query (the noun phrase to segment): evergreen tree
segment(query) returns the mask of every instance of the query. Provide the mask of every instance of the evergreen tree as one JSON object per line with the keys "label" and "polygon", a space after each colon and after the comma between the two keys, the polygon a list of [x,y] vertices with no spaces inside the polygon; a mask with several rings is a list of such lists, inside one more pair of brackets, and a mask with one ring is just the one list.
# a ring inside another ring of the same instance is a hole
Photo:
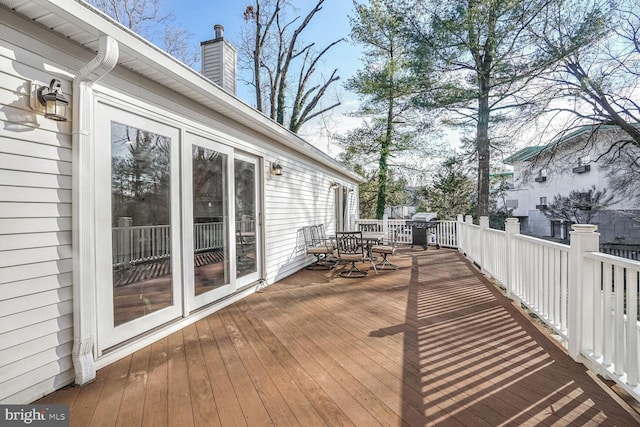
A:
{"label": "evergreen tree", "polygon": [[406,114],[411,107],[408,101],[411,90],[411,81],[408,71],[408,65],[401,35],[401,19],[393,13],[383,0],[372,0],[369,5],[354,3],[355,16],[351,18],[351,38],[356,43],[362,44],[364,48],[363,68],[347,82],[347,88],[359,94],[364,102],[357,114],[372,117],[361,128],[351,133],[350,137],[339,139],[349,155],[354,155],[358,151],[377,155],[377,188],[375,217],[381,220],[387,204],[388,186],[390,171],[389,161],[395,153],[410,148],[410,136],[397,131],[402,123],[406,123]]}
{"label": "evergreen tree", "polygon": [[466,172],[460,159],[453,157],[444,162],[433,180],[433,184],[425,187],[420,191],[421,195],[426,199],[427,210],[436,212],[440,220],[455,220],[458,214],[473,214],[475,209],[474,196],[474,183]]}
{"label": "evergreen tree", "polygon": [[477,180],[478,216],[489,215],[489,200],[490,190],[489,175],[492,151],[501,143],[505,135],[499,132],[509,130],[506,126],[501,129],[497,126],[512,118],[516,111],[526,111],[529,102],[522,98],[529,84],[555,59],[535,47],[528,30],[549,4],[549,0],[452,0],[445,2],[437,1],[399,0],[395,2],[406,17],[407,27],[404,32],[413,46],[415,76],[421,76],[417,101],[422,107],[441,111],[445,123],[474,129],[473,148],[478,164]]}

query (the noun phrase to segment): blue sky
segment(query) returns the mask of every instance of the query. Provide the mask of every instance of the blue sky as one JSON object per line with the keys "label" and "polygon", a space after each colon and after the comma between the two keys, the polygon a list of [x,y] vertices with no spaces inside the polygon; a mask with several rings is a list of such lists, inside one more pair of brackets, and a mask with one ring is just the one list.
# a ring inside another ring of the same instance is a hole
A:
{"label": "blue sky", "polygon": [[[201,41],[213,39],[213,24],[222,24],[225,29],[225,37],[233,44],[239,45],[241,29],[245,24],[242,15],[247,5],[253,1],[215,0],[210,1],[196,0],[164,0],[162,4],[166,11],[170,11],[176,16],[176,23],[193,34],[192,41],[197,44]],[[342,79],[333,85],[333,90],[338,92],[343,105],[327,118],[328,123],[316,123],[307,125],[301,132],[302,136],[319,144],[319,148],[331,151],[327,146],[328,139],[323,128],[328,126],[335,130],[346,130],[357,126],[358,120],[342,114],[356,110],[358,105],[355,95],[346,92],[342,87],[343,83],[360,68],[360,48],[345,41],[334,47],[324,56],[325,62],[317,72],[328,76],[334,68],[338,68],[338,74]],[[338,39],[349,37],[350,28],[348,16],[352,15],[353,3],[349,0],[327,0],[302,34],[304,41],[315,42],[317,47],[321,48]],[[297,15],[305,16],[316,2],[312,0],[293,0],[292,2],[298,10]],[[251,88],[238,87],[238,96],[246,102],[252,104]]]}

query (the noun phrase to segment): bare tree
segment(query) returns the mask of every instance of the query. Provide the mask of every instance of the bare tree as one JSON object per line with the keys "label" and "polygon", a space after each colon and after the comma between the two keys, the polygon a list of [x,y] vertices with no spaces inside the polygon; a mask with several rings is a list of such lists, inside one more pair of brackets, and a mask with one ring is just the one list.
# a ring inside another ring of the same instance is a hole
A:
{"label": "bare tree", "polygon": [[172,56],[190,66],[194,66],[199,60],[199,51],[190,41],[191,33],[173,24],[174,16],[170,13],[160,13],[160,0],[88,0],[86,1],[124,26],[156,44]]}
{"label": "bare tree", "polygon": [[594,218],[595,214],[605,209],[614,202],[614,196],[606,194],[606,189],[598,190],[593,186],[589,189],[571,190],[568,196],[559,194],[555,195],[552,201],[543,212],[548,219],[565,220],[573,223],[588,224]]}
{"label": "bare tree", "polygon": [[545,78],[545,83],[541,85],[543,104],[543,120],[548,123],[557,118],[561,118],[564,125],[561,132],[568,132],[585,125],[617,125],[628,134],[628,138],[620,140],[617,145],[624,146],[628,141],[640,147],[640,128],[634,124],[640,123],[640,108],[638,86],[640,79],[640,12],[634,0],[623,0],[619,2],[611,2],[607,0],[556,0],[547,8],[544,24],[534,31],[538,46],[545,51],[562,58]]}
{"label": "bare tree", "polygon": [[[314,7],[304,16],[288,19],[287,13],[292,9],[285,0],[256,0],[244,10],[244,18],[250,29],[245,32],[240,64],[251,70],[256,99],[256,108],[281,124],[286,125],[291,131],[296,132],[309,120],[340,105],[337,101],[327,107],[321,106],[321,101],[325,96],[329,87],[340,79],[335,68],[329,76],[322,79],[315,79],[317,67],[327,52],[342,40],[336,40],[317,52],[314,43],[303,44],[300,36],[316,14],[320,11],[325,0],[318,0]],[[285,115],[290,108],[288,123],[285,123]],[[292,80],[294,88],[290,91]]]}
{"label": "bare tree", "polygon": [[[560,141],[569,134],[590,128],[590,134],[582,138],[582,142],[574,147],[570,157],[575,158],[582,153],[597,153],[592,158],[607,173],[609,187],[615,189],[616,196],[626,196],[633,200],[640,196],[640,190],[636,184],[640,176],[640,69],[640,12],[634,0],[622,0],[615,2],[604,0],[555,0],[545,11],[543,25],[531,29],[539,49],[561,58],[545,75],[533,98],[539,107],[538,120],[543,124],[541,136],[550,140]],[[540,167],[547,167],[553,163],[562,163],[560,156],[562,145],[550,143],[536,161]],[[603,130],[614,127],[621,129],[613,138],[602,138]],[[603,142],[606,147],[596,149]]]}

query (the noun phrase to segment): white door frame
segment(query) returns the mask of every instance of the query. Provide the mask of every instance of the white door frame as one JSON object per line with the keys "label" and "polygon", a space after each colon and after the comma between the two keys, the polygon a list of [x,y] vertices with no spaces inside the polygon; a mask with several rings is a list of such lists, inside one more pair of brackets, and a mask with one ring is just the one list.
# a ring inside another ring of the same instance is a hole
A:
{"label": "white door frame", "polygon": [[[167,124],[98,102],[95,115],[104,119],[96,121],[95,156],[95,188],[100,195],[95,197],[96,214],[96,273],[97,343],[98,357],[107,349],[168,322],[181,316],[183,312],[181,281],[181,270],[180,201],[179,170],[180,130]],[[171,305],[121,325],[114,326],[113,297],[114,293],[112,259],[112,248],[111,191],[104,190],[111,188],[111,122],[121,123],[136,128],[153,132],[171,139],[170,158],[170,168],[171,172],[170,191],[171,241],[172,301]]]}

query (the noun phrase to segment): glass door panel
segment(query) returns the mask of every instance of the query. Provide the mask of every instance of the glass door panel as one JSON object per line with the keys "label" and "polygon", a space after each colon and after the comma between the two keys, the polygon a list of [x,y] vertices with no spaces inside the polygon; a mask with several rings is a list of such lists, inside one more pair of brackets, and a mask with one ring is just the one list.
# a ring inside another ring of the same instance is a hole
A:
{"label": "glass door panel", "polygon": [[228,216],[227,170],[228,156],[219,152],[196,145],[192,145],[193,208],[194,242],[194,277],[195,295],[199,295],[229,283],[229,253],[227,233],[228,226],[225,220]]}
{"label": "glass door panel", "polygon": [[179,133],[177,129],[103,104],[98,104],[96,117],[106,118],[97,123],[95,158],[96,191],[101,192],[96,198],[96,248],[98,331],[98,344],[99,352],[179,317],[182,313],[182,301],[180,289],[180,275],[179,178],[178,174],[179,146]]}
{"label": "glass door panel", "polygon": [[251,283],[259,279],[260,252],[260,221],[259,208],[260,204],[258,178],[258,160],[252,157],[236,154],[234,161],[235,203],[236,259],[236,279],[239,286]]}
{"label": "glass door panel", "polygon": [[173,305],[172,277],[171,200],[171,139],[165,136],[112,121],[111,126],[111,168],[112,246],[114,327]]}
{"label": "glass door panel", "polygon": [[228,219],[232,217],[232,206],[229,201],[233,183],[231,179],[233,152],[231,148],[197,135],[188,133],[183,153],[184,187],[184,245],[191,250],[185,250],[185,271],[190,273],[185,277],[186,294],[190,296],[187,312],[215,301],[235,292],[232,275],[234,264],[235,248],[231,246],[230,234],[233,226]]}

